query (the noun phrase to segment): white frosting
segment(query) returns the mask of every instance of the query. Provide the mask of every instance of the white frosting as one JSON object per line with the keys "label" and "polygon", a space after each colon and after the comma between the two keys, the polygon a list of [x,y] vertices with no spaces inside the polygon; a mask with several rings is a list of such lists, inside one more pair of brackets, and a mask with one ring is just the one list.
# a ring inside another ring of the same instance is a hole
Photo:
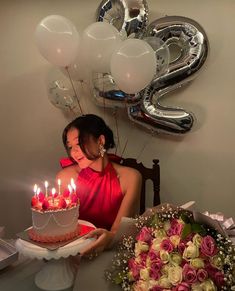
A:
{"label": "white frosting", "polygon": [[79,210],[79,205],[78,205],[68,209],[51,210],[45,211],[44,212],[36,210],[32,208],[32,220],[33,228],[36,233],[40,235],[47,236],[55,236],[64,235],[68,233],[74,232],[76,230],[78,222]]}

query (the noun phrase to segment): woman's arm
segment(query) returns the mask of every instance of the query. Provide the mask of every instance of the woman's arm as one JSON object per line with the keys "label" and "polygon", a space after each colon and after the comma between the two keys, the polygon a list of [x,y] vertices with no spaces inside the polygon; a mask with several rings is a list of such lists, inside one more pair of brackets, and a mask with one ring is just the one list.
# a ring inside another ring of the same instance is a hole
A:
{"label": "woman's arm", "polygon": [[125,168],[120,171],[120,182],[121,186],[124,196],[116,218],[112,226],[111,231],[115,233],[117,230],[119,226],[122,217],[132,217],[138,214],[139,209],[140,197],[142,182],[142,177],[140,173],[136,170],[132,168],[124,167],[122,168]]}
{"label": "woman's arm", "polygon": [[109,248],[118,229],[122,217],[131,217],[138,213],[137,212],[139,207],[140,195],[142,182],[142,178],[140,173],[136,170],[131,168],[126,167],[122,167],[123,169],[120,168],[119,177],[120,175],[120,182],[122,190],[124,194],[124,197],[115,220],[110,231],[103,229],[99,228],[93,231],[86,236],[88,238],[97,237],[97,240],[88,247],[82,254],[87,255],[93,253],[97,253],[101,252],[105,249]]}

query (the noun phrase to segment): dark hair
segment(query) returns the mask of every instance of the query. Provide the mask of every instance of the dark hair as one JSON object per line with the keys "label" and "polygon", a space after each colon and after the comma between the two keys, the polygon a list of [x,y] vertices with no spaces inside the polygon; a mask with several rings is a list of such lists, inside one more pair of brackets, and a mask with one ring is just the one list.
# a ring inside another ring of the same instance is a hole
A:
{"label": "dark hair", "polygon": [[74,128],[79,131],[79,144],[82,150],[88,159],[92,160],[98,158],[99,155],[89,152],[89,145],[91,138],[98,139],[100,135],[104,135],[105,141],[104,148],[107,150],[114,147],[115,145],[113,134],[112,130],[108,127],[102,118],[96,115],[92,114],[87,114],[78,117],[67,125],[64,130],[62,135],[63,143],[68,154],[70,157],[70,152],[67,145],[67,134],[70,129]]}

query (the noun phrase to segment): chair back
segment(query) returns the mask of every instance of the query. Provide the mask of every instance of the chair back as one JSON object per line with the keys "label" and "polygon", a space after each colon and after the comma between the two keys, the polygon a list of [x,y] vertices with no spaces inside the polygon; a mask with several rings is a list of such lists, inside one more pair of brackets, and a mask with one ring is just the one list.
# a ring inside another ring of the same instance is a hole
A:
{"label": "chair back", "polygon": [[142,184],[140,202],[140,214],[142,214],[146,209],[146,182],[147,180],[151,180],[153,184],[153,200],[152,202],[153,206],[159,205],[160,203],[160,171],[159,160],[157,159],[153,159],[153,163],[152,168],[148,168],[144,166],[141,162],[139,163],[133,158],[121,158],[120,164],[124,166],[126,166],[131,167],[136,169],[141,173],[142,177]]}

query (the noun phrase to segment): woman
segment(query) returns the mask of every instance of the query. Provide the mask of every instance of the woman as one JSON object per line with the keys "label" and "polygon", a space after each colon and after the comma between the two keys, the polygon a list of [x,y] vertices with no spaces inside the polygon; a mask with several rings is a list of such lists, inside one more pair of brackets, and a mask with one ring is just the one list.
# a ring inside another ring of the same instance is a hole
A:
{"label": "woman", "polygon": [[119,226],[121,218],[134,216],[138,212],[141,184],[142,180],[141,175],[137,170],[114,163],[110,161],[107,152],[108,149],[113,148],[115,144],[112,131],[105,123],[102,118],[92,114],[88,114],[79,117],[66,126],[63,133],[63,142],[69,156],[75,163],[75,164],[64,169],[58,173],[57,179],[61,179],[63,185],[69,185],[72,177],[76,182],[77,192],[80,202],[79,218],[87,220],[96,225],[97,229],[91,232],[87,237],[98,237],[86,250],[83,254],[98,253],[109,247]]}

